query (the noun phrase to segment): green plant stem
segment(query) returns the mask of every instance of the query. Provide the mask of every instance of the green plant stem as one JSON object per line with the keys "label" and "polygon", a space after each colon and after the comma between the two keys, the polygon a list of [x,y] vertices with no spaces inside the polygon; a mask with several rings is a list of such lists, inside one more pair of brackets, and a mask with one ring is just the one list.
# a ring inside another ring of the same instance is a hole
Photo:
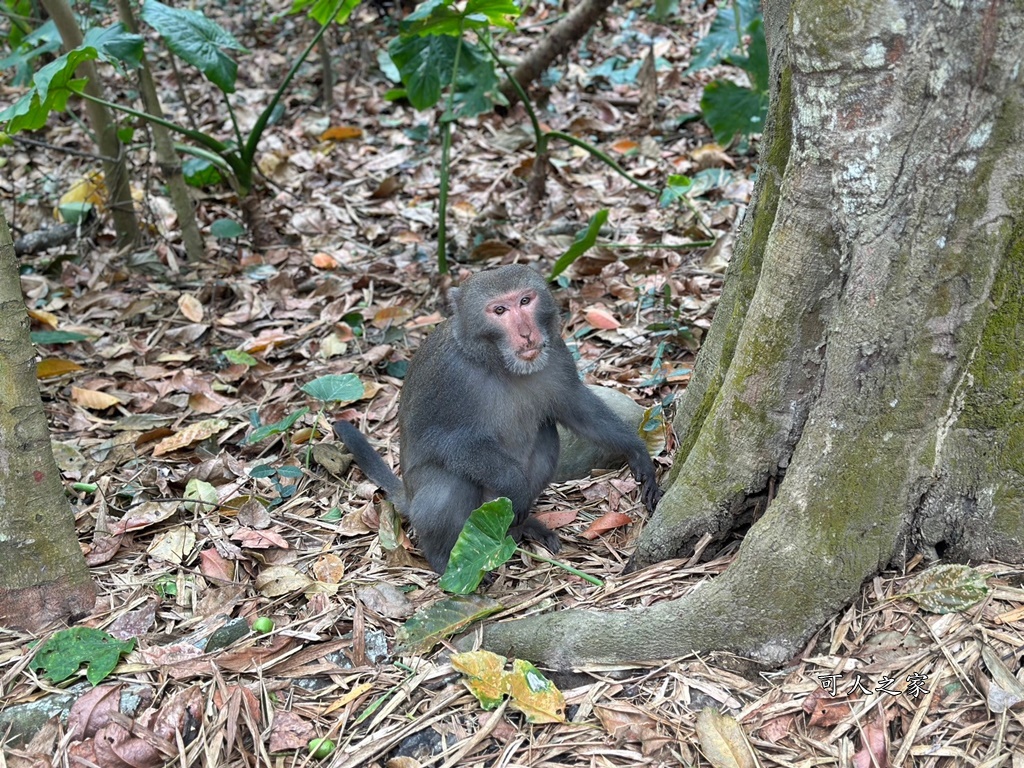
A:
{"label": "green plant stem", "polygon": [[263,132],[286,89],[316,45],[320,42],[336,15],[344,0],[337,1],[327,22],[323,24],[289,70],[281,84],[275,92],[267,106],[260,114],[250,133],[247,141],[241,151],[241,156],[251,162]]}
{"label": "green plant stem", "polygon": [[204,133],[181,126],[166,119],[100,98],[81,92],[82,97],[132,116],[161,125],[170,130],[174,131],[202,144],[214,152],[220,154],[230,151],[230,146]]}
{"label": "green plant stem", "polygon": [[517,550],[536,560],[555,566],[559,567],[597,587],[604,587],[604,582],[596,577],[592,576],[564,563],[532,552],[517,546]]}
{"label": "green plant stem", "polygon": [[222,92],[223,98],[225,104],[235,137],[236,144],[241,150],[245,145],[237,119],[236,115],[229,98],[228,94]]}
{"label": "green plant stem", "polygon": [[738,41],[738,47],[743,55],[747,55],[743,42],[743,25],[742,10],[737,0],[733,0],[732,5],[734,13],[734,18],[736,22],[736,29]]}
{"label": "green plant stem", "polygon": [[636,179],[624,169],[611,157],[587,142],[567,133],[552,130],[547,133],[549,137],[561,139],[586,151],[610,167],[633,184],[654,195],[659,195],[659,190]]}
{"label": "green plant stem", "polygon": [[[438,222],[438,243],[437,258],[439,274],[448,274],[448,268],[446,250],[446,218],[450,180],[451,127],[454,120],[454,87],[449,89],[445,113],[441,117],[441,134],[442,152],[441,159]],[[462,31],[460,28],[453,64],[451,79],[452,84],[456,82],[462,45]]]}
{"label": "green plant stem", "polygon": [[442,150],[440,172],[439,208],[438,217],[438,236],[437,257],[439,274],[448,274],[448,269],[446,253],[446,215],[449,186],[449,163],[451,143],[451,121],[443,121],[441,127]]}

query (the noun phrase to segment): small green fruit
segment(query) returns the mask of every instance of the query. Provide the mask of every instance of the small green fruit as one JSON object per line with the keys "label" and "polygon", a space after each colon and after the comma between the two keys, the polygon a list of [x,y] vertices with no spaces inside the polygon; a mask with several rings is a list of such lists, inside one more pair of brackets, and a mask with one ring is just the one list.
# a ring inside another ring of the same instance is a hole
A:
{"label": "small green fruit", "polygon": [[252,623],[252,630],[257,633],[262,634],[266,634],[272,631],[275,627],[273,620],[267,617],[259,617]]}
{"label": "small green fruit", "polygon": [[309,741],[308,748],[314,758],[321,759],[330,756],[336,748],[336,744],[333,740],[325,738],[316,738]]}

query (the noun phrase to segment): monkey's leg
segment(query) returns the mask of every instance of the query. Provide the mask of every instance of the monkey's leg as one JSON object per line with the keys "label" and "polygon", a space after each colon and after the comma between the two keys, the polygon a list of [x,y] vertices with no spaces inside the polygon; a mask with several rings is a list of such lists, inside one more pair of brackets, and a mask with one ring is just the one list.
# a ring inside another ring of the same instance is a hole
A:
{"label": "monkey's leg", "polygon": [[438,467],[419,467],[414,474],[415,493],[409,504],[409,520],[417,536],[420,547],[433,569],[441,575],[446,569],[451,551],[470,513],[482,503],[481,490],[476,484],[449,473]]}

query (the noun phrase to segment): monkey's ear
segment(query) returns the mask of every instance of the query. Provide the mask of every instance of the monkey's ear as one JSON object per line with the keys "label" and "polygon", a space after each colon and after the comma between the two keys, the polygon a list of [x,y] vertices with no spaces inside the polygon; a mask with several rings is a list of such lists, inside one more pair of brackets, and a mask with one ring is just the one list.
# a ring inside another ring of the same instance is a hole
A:
{"label": "monkey's ear", "polygon": [[449,316],[453,316],[456,312],[458,297],[460,292],[460,288],[452,286],[448,290],[446,294],[445,308],[446,312]]}

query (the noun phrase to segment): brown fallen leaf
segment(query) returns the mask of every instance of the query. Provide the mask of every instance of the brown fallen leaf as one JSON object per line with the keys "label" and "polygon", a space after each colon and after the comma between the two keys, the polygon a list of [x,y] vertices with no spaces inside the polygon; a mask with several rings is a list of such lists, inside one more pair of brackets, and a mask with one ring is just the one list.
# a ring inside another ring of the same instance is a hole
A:
{"label": "brown fallen leaf", "polygon": [[114,396],[100,391],[71,386],[71,399],[76,405],[91,410],[104,410],[120,403],[120,399]]}
{"label": "brown fallen leaf", "polygon": [[186,427],[174,435],[159,442],[154,449],[153,456],[160,456],[190,446],[195,443],[200,442],[226,429],[231,423],[223,419],[207,419]]}
{"label": "brown fallen leaf", "polygon": [[193,294],[184,293],[179,296],[177,304],[179,309],[184,317],[193,323],[198,323],[202,322],[204,315],[204,309],[202,303]]}
{"label": "brown fallen leaf", "polygon": [[608,512],[593,522],[581,535],[588,540],[593,540],[602,534],[619,527],[623,527],[632,522],[632,518],[622,513],[616,512]]}

